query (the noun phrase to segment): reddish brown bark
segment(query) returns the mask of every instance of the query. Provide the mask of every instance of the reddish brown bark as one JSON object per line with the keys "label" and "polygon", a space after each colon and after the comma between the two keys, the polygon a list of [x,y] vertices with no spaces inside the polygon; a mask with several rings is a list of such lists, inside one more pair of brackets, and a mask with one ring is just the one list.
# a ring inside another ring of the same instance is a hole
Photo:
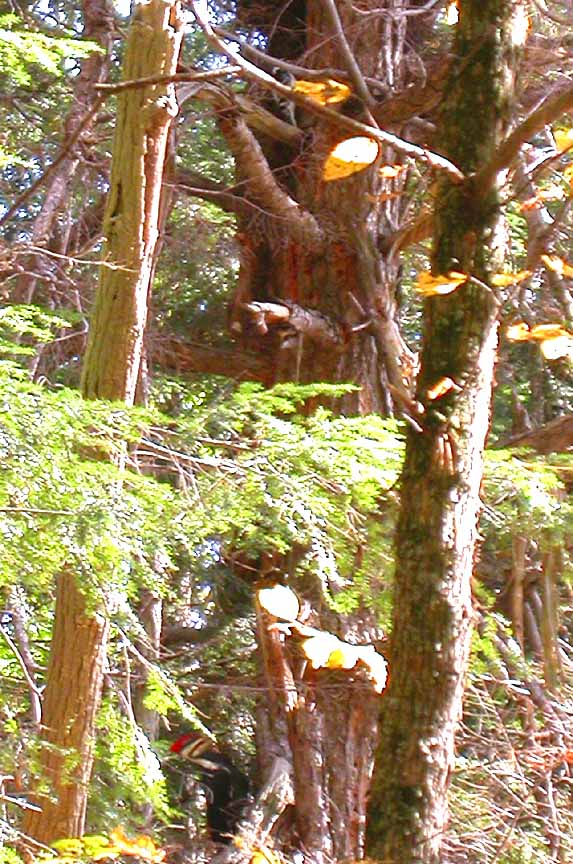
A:
{"label": "reddish brown bark", "polygon": [[59,838],[80,836],[83,832],[87,802],[87,794],[93,761],[94,725],[101,694],[108,628],[108,622],[103,615],[95,615],[86,609],[86,599],[77,586],[75,574],[66,569],[58,578],[53,632],[43,709],[43,731],[40,761],[42,772],[42,785],[48,784],[48,791],[36,794],[35,799],[42,812],[26,811],[23,831],[46,845]]}

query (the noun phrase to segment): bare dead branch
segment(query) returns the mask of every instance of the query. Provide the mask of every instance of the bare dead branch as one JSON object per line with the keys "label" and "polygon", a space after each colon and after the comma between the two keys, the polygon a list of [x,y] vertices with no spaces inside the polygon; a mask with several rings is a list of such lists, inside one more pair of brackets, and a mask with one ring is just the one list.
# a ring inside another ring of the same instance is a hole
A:
{"label": "bare dead branch", "polygon": [[282,302],[252,302],[243,304],[243,308],[253,315],[258,330],[262,335],[266,334],[269,325],[278,324],[288,324],[291,328],[326,347],[341,349],[344,343],[344,333],[342,327],[336,322],[315,310],[306,309],[293,303]]}
{"label": "bare dead branch", "polygon": [[135,89],[158,84],[214,80],[239,71],[241,67],[235,66],[226,66],[218,69],[201,72],[192,71],[179,73],[172,75],[149,76],[125,81],[115,84],[109,84],[103,83],[94,85],[94,89],[99,91],[106,95],[110,95],[130,89]]}
{"label": "bare dead branch", "polygon": [[517,157],[522,146],[531,139],[531,137],[560,116],[573,108],[573,87],[568,83],[566,89],[550,95],[512,132],[500,146],[491,162],[478,171],[474,178],[475,188],[483,193],[490,188],[491,184],[499,172],[512,166]]}
{"label": "bare dead branch", "polygon": [[214,32],[206,12],[199,7],[199,3],[191,0],[190,6],[208,41],[221,53],[240,66],[244,76],[275,92],[299,105],[309,112],[328,120],[339,128],[361,135],[367,136],[383,144],[391,146],[398,152],[429,165],[433,169],[447,174],[453,182],[460,183],[464,181],[465,176],[456,165],[449,160],[425,148],[410,143],[392,134],[345,116],[330,108],[323,106],[288,87],[282,84],[253,64],[241,57],[237,50],[229,47]]}
{"label": "bare dead branch", "polygon": [[[334,31],[337,43],[347,69],[357,94],[363,101],[366,106],[372,105],[373,100],[361,70],[351,49],[343,29],[336,5],[333,0],[322,0],[322,5],[325,13]],[[374,122],[370,115],[369,119]]]}

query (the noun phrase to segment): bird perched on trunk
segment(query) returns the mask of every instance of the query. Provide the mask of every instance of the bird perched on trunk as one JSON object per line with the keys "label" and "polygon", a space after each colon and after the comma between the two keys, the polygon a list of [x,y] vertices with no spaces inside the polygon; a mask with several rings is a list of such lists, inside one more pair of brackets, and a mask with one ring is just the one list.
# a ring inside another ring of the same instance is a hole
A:
{"label": "bird perched on trunk", "polygon": [[228,844],[231,840],[243,811],[250,800],[250,782],[247,776],[237,768],[227,756],[219,751],[217,747],[211,740],[197,733],[189,733],[180,737],[171,745],[170,750],[187,760],[195,770],[198,781],[205,790],[207,802],[207,822],[210,838],[216,842]]}

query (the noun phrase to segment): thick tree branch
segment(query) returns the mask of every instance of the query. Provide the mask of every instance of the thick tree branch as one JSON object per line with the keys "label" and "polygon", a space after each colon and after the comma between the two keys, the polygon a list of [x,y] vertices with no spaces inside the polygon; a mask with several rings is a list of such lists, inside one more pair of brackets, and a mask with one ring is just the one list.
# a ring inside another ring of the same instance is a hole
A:
{"label": "thick tree branch", "polygon": [[267,333],[269,325],[277,324],[282,325],[288,324],[294,330],[326,348],[342,350],[344,343],[344,332],[342,326],[315,310],[306,309],[293,303],[282,301],[280,302],[252,302],[244,304],[244,308],[254,317],[257,330],[263,335]]}
{"label": "thick tree branch", "polygon": [[476,173],[474,180],[475,188],[485,194],[499,172],[511,166],[517,158],[521,147],[543,128],[554,121],[560,116],[573,108],[573,88],[569,83],[565,90],[550,95],[512,132],[498,148],[494,157],[489,163]]}
{"label": "thick tree branch", "polygon": [[322,230],[313,215],[304,209],[285,192],[278,184],[259,143],[242,118],[233,116],[220,115],[220,128],[235,159],[240,173],[245,182],[246,194],[265,209],[269,216],[281,220],[285,228],[295,241],[315,249],[321,248],[324,239]]}
{"label": "thick tree branch", "polygon": [[289,99],[309,112],[328,120],[336,126],[349,132],[370,137],[382,144],[391,146],[398,152],[429,165],[436,170],[446,174],[456,183],[460,183],[466,178],[456,165],[449,160],[425,148],[407,142],[395,135],[345,116],[330,108],[323,106],[288,87],[282,84],[250,62],[241,57],[237,50],[229,47],[216,35],[204,10],[200,8],[200,4],[191,0],[190,6],[198,23],[210,44],[234,63],[240,66],[245,77],[277,93],[284,98]]}

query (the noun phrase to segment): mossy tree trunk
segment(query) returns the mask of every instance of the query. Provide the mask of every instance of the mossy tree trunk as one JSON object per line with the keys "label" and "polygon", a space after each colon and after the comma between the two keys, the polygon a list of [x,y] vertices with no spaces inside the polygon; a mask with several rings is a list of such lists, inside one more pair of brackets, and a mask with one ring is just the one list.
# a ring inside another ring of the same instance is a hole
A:
{"label": "mossy tree trunk", "polygon": [[[441,148],[470,178],[460,185],[441,179],[437,191],[433,262],[434,274],[461,271],[471,276],[455,293],[426,300],[424,311],[424,335],[417,398],[423,407],[420,417],[421,431],[409,430],[401,486],[401,507],[396,539],[396,575],[391,646],[391,678],[383,709],[380,743],[370,804],[369,854],[387,864],[438,863],[447,820],[447,794],[453,758],[454,734],[461,710],[472,623],[471,584],[484,448],[488,427],[497,339],[498,307],[494,291],[487,286],[492,274],[501,269],[504,251],[498,178],[483,185],[472,176],[495,159],[496,149],[505,133],[514,94],[517,51],[515,25],[523,10],[513,0],[460,0],[453,54],[455,58],[442,109],[439,136]],[[446,377],[456,384],[444,397],[431,400],[430,388]]]}
{"label": "mossy tree trunk", "polygon": [[[113,154],[111,183],[104,225],[106,244],[83,373],[83,396],[134,403],[142,357],[143,335],[159,230],[161,189],[170,126],[177,110],[172,84],[127,89],[121,93]],[[54,628],[43,710],[44,732],[40,754],[41,783],[49,783],[49,794],[36,794],[43,811],[26,815],[24,830],[40,842],[49,843],[58,838],[80,836],[84,829],[88,788],[93,762],[94,723],[101,695],[108,629],[103,613],[97,614],[97,601],[93,596],[88,603],[74,573],[64,572],[59,578]],[[183,32],[179,0],[145,0],[136,6],[127,41],[123,80],[175,73]]]}

